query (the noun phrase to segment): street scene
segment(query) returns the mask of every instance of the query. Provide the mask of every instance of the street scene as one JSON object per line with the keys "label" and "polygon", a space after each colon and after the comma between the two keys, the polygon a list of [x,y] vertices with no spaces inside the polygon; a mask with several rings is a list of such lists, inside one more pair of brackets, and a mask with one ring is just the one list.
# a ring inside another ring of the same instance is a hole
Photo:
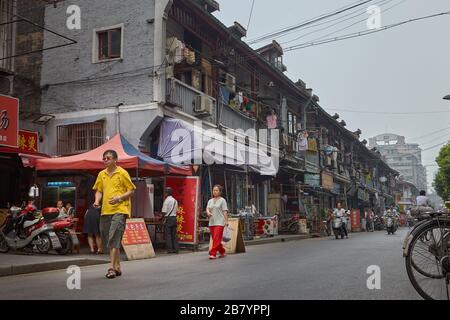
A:
{"label": "street scene", "polygon": [[[431,4],[418,0],[302,1],[229,0],[0,0],[0,279],[0,299],[135,300],[450,300],[450,91],[448,80],[450,46],[443,31],[450,29],[450,8],[447,0],[436,0]],[[186,306],[179,315],[195,315],[203,311],[213,318],[214,310]],[[241,311],[270,315],[269,305],[260,304]]]}

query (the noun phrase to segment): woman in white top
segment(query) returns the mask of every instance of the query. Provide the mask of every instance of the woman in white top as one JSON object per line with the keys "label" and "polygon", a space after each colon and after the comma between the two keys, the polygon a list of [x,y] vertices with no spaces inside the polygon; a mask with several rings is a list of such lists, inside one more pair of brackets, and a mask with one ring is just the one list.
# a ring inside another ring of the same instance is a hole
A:
{"label": "woman in white top", "polygon": [[221,185],[215,185],[213,188],[213,198],[208,201],[207,208],[207,214],[209,221],[210,234],[212,238],[212,245],[209,252],[209,259],[216,259],[217,252],[219,252],[221,258],[226,256],[225,250],[222,245],[222,240],[224,227],[227,223],[228,219],[228,211],[227,204],[225,199],[221,197],[222,189]]}

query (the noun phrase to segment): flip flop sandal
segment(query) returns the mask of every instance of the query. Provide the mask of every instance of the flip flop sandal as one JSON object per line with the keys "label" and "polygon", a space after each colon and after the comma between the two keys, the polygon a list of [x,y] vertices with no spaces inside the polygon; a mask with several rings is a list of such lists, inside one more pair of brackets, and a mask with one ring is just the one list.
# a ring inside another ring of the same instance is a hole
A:
{"label": "flip flop sandal", "polygon": [[116,276],[117,275],[115,270],[111,268],[109,269],[108,270],[106,276],[106,278],[111,279],[115,278]]}
{"label": "flip flop sandal", "polygon": [[122,272],[117,270],[114,270],[116,274],[116,276],[121,276],[122,274]]}

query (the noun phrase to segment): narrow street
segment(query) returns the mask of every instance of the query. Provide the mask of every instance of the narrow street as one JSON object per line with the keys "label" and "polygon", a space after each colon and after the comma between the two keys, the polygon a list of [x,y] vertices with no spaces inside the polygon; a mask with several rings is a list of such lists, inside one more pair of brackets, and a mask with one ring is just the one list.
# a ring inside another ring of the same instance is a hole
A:
{"label": "narrow street", "polygon": [[[0,278],[0,299],[105,299],[134,299],[207,300],[212,299],[227,300],[282,300],[307,299],[329,300],[333,299],[344,300],[361,299],[365,300],[420,299],[410,283],[406,274],[401,246],[408,229],[402,228],[394,235],[389,236],[383,231],[350,234],[349,239],[337,240],[331,237],[262,245],[247,247],[246,254],[230,255],[224,259],[208,260],[207,252],[201,252],[167,256],[148,260],[124,262],[122,266],[123,273],[121,277],[110,280],[105,278],[106,266],[81,267],[81,290],[67,290],[66,283],[69,276],[64,270]],[[381,268],[381,290],[368,290],[366,283],[368,278],[367,267],[375,264]]]}

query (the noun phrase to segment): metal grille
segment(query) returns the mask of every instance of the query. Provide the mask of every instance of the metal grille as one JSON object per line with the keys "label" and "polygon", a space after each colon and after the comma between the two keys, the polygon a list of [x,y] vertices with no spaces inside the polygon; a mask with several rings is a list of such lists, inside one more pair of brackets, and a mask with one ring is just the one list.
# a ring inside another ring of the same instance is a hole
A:
{"label": "metal grille", "polygon": [[12,56],[14,51],[13,49],[14,45],[14,28],[15,24],[11,23],[14,19],[14,8],[15,0],[0,0],[0,60],[0,69],[12,72],[13,70],[13,58],[3,59]]}
{"label": "metal grille", "polygon": [[69,155],[82,153],[96,148],[103,144],[105,140],[104,137],[104,122],[94,122],[92,123],[88,123],[65,126],[57,126],[57,151],[59,155]]}

